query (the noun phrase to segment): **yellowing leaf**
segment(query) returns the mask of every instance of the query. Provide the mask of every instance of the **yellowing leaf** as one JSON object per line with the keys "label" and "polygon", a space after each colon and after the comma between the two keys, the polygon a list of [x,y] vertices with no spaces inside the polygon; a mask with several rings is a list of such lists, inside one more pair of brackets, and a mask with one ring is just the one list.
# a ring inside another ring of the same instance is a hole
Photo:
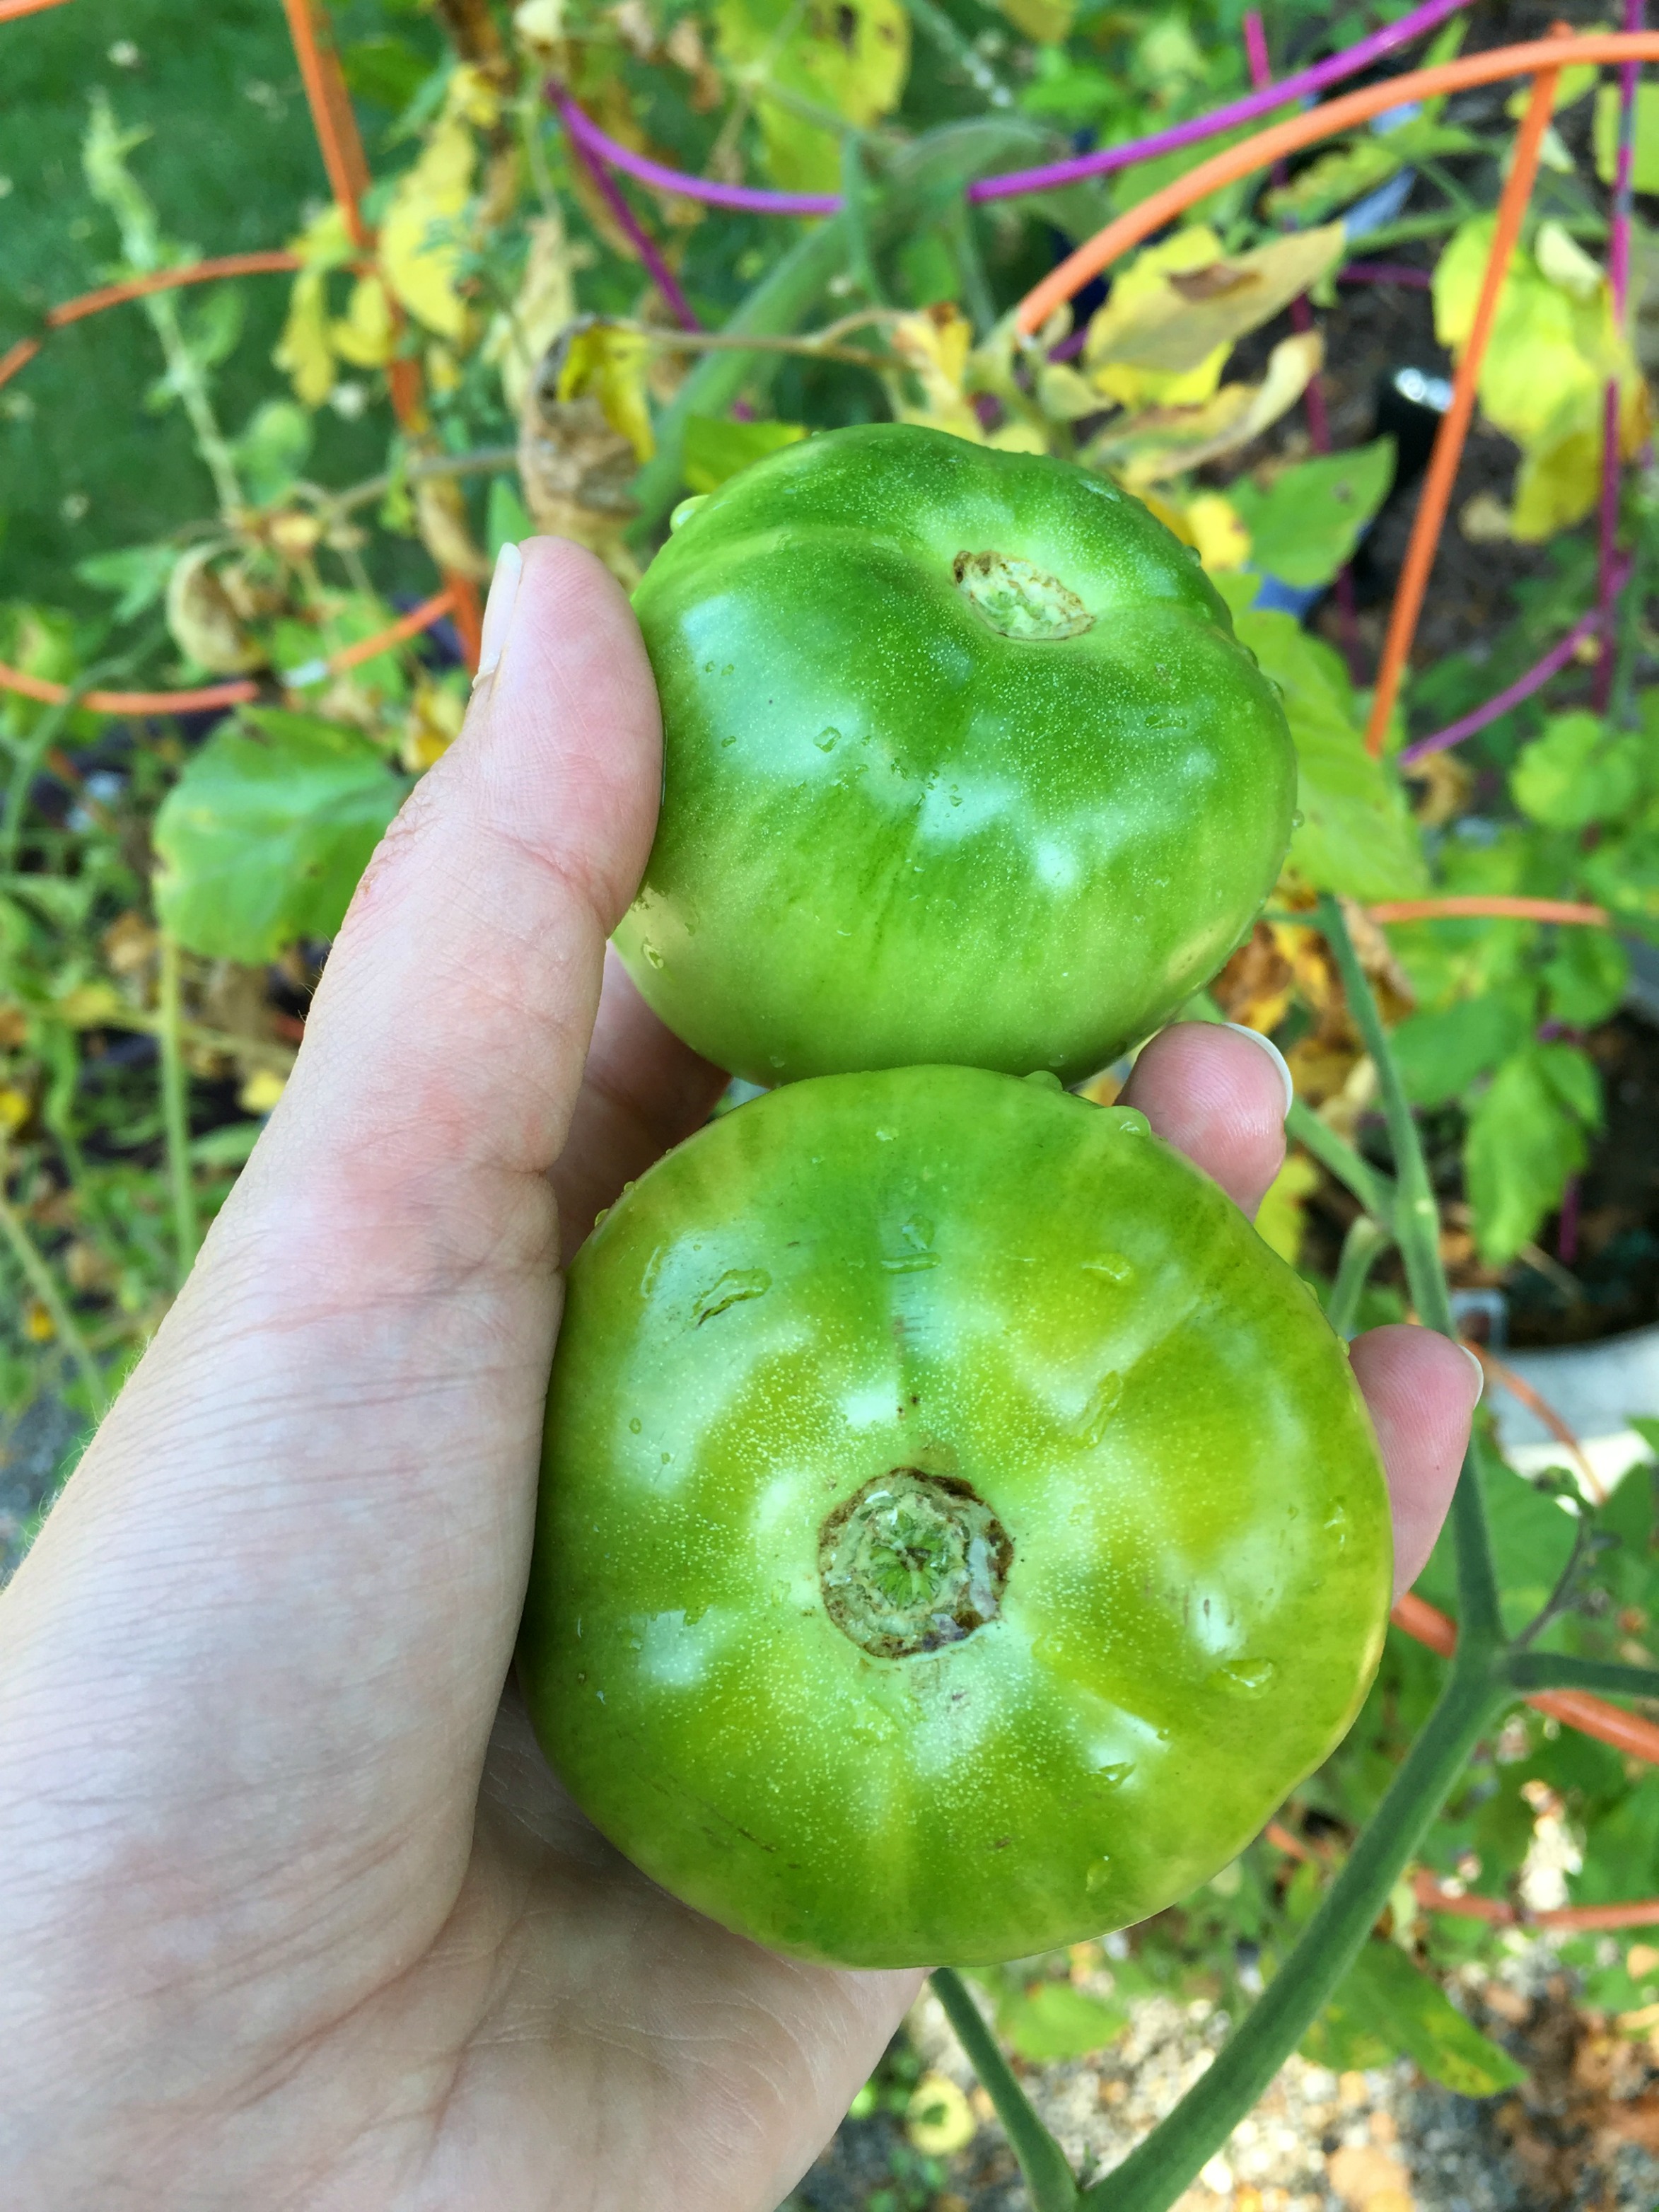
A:
{"label": "yellowing leaf", "polygon": [[[1085,358],[1100,390],[1130,404],[1150,399],[1202,399],[1214,390],[1227,353],[1237,339],[1261,326],[1326,273],[1345,249],[1346,233],[1340,223],[1283,236],[1247,254],[1224,259],[1218,252],[1196,260],[1193,244],[1183,247],[1179,263],[1164,262],[1152,278],[1135,282],[1149,257],[1144,254],[1091,323]],[[1213,234],[1198,225],[1152,251],[1165,255],[1186,240],[1213,240]],[[1188,392],[1184,382],[1194,376],[1202,386]]]}
{"label": "yellowing leaf", "polygon": [[1600,264],[1589,256],[1559,222],[1550,220],[1540,225],[1534,249],[1539,270],[1550,282],[1581,302],[1594,300],[1606,276]]}
{"label": "yellowing leaf", "polygon": [[392,305],[384,283],[375,275],[364,275],[354,284],[344,318],[334,320],[329,326],[328,338],[335,355],[357,367],[381,368],[392,356],[396,332]]}
{"label": "yellowing leaf", "polygon": [[[1532,256],[1516,248],[1510,258],[1480,380],[1479,400],[1489,420],[1522,446],[1554,442],[1598,418],[1606,381],[1628,369],[1628,355],[1616,338],[1606,285],[1599,283],[1588,301],[1549,279]],[[1495,222],[1484,216],[1465,224],[1455,234],[1435,268],[1433,295],[1437,336],[1455,353],[1461,351],[1471,330]]]}
{"label": "yellowing leaf", "polygon": [[813,111],[828,111],[863,130],[895,107],[905,85],[909,58],[909,21],[899,0],[720,0],[716,17],[721,52],[744,84],[753,88],[769,169],[777,183],[787,189],[824,191],[839,189],[840,134],[812,120]]}
{"label": "yellowing leaf", "polygon": [[561,331],[574,319],[576,310],[568,242],[562,217],[556,209],[528,223],[530,247],[520,287],[509,313],[496,319],[485,347],[486,358],[497,365],[507,407],[515,419],[522,410],[526,392],[535,367]]}
{"label": "yellowing leaf", "polygon": [[644,337],[597,321],[572,333],[556,380],[556,398],[562,404],[588,398],[597,400],[609,425],[629,441],[639,461],[643,462],[653,455],[656,447],[645,387],[650,351]]}
{"label": "yellowing leaf", "polygon": [[448,103],[416,164],[398,179],[380,234],[380,262],[388,286],[407,311],[439,336],[458,341],[465,334],[466,307],[456,287],[463,252],[462,224],[471,192],[477,150],[471,130],[465,116]]}
{"label": "yellowing leaf", "polygon": [[325,277],[322,269],[308,268],[297,273],[290,292],[289,311],[281,336],[271,356],[273,365],[289,376],[296,397],[307,407],[316,409],[325,401],[336,381],[325,292]]}
{"label": "yellowing leaf", "polygon": [[1076,13],[1076,0],[996,0],[1001,13],[1030,40],[1041,45],[1059,45],[1068,37]]}
{"label": "yellowing leaf", "polygon": [[1323,348],[1317,331],[1287,337],[1273,348],[1263,382],[1260,386],[1228,385],[1201,407],[1158,407],[1109,427],[1091,443],[1086,456],[1089,465],[1116,472],[1132,490],[1199,466],[1246,445],[1295,404],[1322,363]]}
{"label": "yellowing leaf", "polygon": [[1306,1201],[1320,1182],[1320,1170],[1304,1153],[1290,1153],[1263,1199],[1255,1224],[1258,1233],[1269,1248],[1293,1267],[1299,1259],[1304,1231]]}
{"label": "yellowing leaf", "polygon": [[1212,358],[1188,364],[1188,374],[1176,375],[1142,373],[1128,362],[1106,367],[1119,338],[1131,340],[1139,326],[1135,311],[1143,310],[1147,328],[1156,327],[1171,300],[1186,304],[1170,287],[1168,277],[1206,268],[1221,259],[1220,240],[1207,225],[1195,223],[1143,252],[1128,268],[1115,278],[1108,301],[1091,320],[1083,360],[1100,392],[1124,404],[1193,405],[1208,399],[1216,392],[1228,350],[1219,347]]}
{"label": "yellowing leaf", "polygon": [[1231,501],[1219,494],[1204,493],[1189,501],[1184,512],[1192,543],[1197,549],[1205,568],[1209,571],[1227,570],[1243,567],[1251,552],[1251,534]]}

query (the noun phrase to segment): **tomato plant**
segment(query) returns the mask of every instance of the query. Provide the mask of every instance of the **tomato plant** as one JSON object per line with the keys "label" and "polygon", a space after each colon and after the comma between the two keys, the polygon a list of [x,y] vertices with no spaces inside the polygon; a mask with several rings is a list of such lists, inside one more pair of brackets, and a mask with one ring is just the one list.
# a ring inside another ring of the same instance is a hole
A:
{"label": "tomato plant", "polygon": [[659,1881],[727,1925],[793,1954],[868,1966],[1022,1956],[1153,1913],[1231,1860],[1352,1721],[1380,1654],[1391,1578],[1388,1508],[1376,1447],[1344,1355],[1307,1291],[1213,1185],[1149,1135],[1142,1116],[979,1070],[921,1068],[806,1081],[720,1118],[652,1170],[613,1210],[573,1266],[550,1404],[541,1516],[520,1663],[536,1726],[562,1777],[605,1832]]}
{"label": "tomato plant", "polygon": [[1080,1079],[1170,1016],[1237,944],[1276,877],[1291,836],[1297,764],[1283,710],[1194,556],[1139,502],[1105,479],[1043,456],[976,447],[940,432],[900,423],[842,430],[774,454],[709,495],[653,562],[635,601],[662,696],[666,754],[663,812],[643,884],[617,940],[641,993],[672,1027],[717,1063],[763,1083],[851,1068],[950,1061]]}

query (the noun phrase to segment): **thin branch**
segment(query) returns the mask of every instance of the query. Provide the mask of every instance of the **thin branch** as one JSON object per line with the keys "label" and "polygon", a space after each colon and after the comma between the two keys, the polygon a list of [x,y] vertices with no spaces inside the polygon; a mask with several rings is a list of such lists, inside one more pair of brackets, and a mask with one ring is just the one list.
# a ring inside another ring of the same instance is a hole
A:
{"label": "thin branch", "polygon": [[952,1969],[939,1968],[931,1977],[933,1989],[1000,2119],[1030,2193],[1033,2212],[1073,2212],[1079,2200],[1074,2179],[1058,2144],[1042,2124],[961,1979]]}
{"label": "thin branch", "polygon": [[199,1220],[189,1147],[187,1072],[183,1062],[179,949],[177,939],[166,930],[161,935],[160,992],[156,1032],[160,1048],[164,1134],[173,1210],[177,1280],[181,1287],[191,1269],[199,1245]]}
{"label": "thin branch", "polygon": [[1353,1334],[1359,1304],[1373,1265],[1392,1241],[1390,1231],[1365,1212],[1357,1215],[1344,1237],[1337,1272],[1326,1307],[1326,1318],[1335,1334],[1346,1337]]}
{"label": "thin branch", "polygon": [[1368,1214],[1385,1227],[1391,1226],[1396,1191],[1391,1179],[1364,1159],[1357,1149],[1328,1127],[1306,1103],[1299,1099],[1293,1101],[1285,1118],[1286,1135],[1304,1148],[1358,1199]]}
{"label": "thin branch", "polygon": [[1659,1699],[1659,1669],[1633,1667],[1567,1654],[1516,1651],[1508,1658],[1504,1672],[1515,1688],[1525,1693],[1550,1690],[1583,1690],[1601,1695],[1644,1699]]}
{"label": "thin branch", "polygon": [[12,1203],[0,1178],[0,1233],[82,1377],[94,1417],[100,1418],[109,1403],[103,1376],[70,1306],[60,1291],[52,1267],[34,1243],[21,1211]]}
{"label": "thin branch", "polygon": [[1127,2160],[1082,2194],[1081,2212],[1164,2212],[1260,2099],[1345,1975],[1477,1742],[1507,1699],[1486,1672],[1454,1675],[1365,1831],[1267,1988],[1207,2072]]}
{"label": "thin branch", "polygon": [[[1399,1244],[1413,1304],[1423,1322],[1455,1343],[1458,1334],[1439,1249],[1439,1214],[1419,1134],[1374,995],[1336,900],[1328,894],[1321,896],[1316,915],[1340,975],[1351,1014],[1376,1068],[1396,1167],[1396,1193],[1390,1224]],[[1496,1571],[1474,1447],[1465,1456],[1452,1506],[1459,1588],[1459,1662],[1480,1666],[1504,1638]]]}

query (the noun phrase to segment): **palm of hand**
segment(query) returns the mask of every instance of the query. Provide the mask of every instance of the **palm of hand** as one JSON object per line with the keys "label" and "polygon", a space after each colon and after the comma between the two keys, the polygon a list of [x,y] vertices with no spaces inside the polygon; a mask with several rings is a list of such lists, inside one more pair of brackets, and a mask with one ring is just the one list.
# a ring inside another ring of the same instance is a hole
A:
{"label": "palm of hand", "polygon": [[[371,868],[331,964],[294,1081],[186,1288],[0,1609],[9,1723],[0,1747],[1,2094],[9,2203],[20,2208],[622,2208],[669,2194],[689,2212],[769,2212],[811,2158],[893,2030],[917,1978],[838,1972],[778,1959],[678,1905],[623,1862],[574,1809],[540,1758],[506,1677],[527,1560],[542,1400],[558,1312],[557,1261],[621,1184],[705,1114],[720,1079],[659,1030],[617,972],[600,988],[604,943],[644,865],[658,781],[655,701],[629,610],[597,562],[546,543],[531,550],[507,654],[456,750],[428,777]],[[1257,1202],[1283,1151],[1278,1074],[1243,1039],[1181,1030],[1142,1056],[1135,1103],[1248,1207]],[[1420,1332],[1390,1330],[1355,1348],[1395,1480],[1403,1565],[1414,1573],[1443,1506],[1474,1390],[1458,1353]]]}

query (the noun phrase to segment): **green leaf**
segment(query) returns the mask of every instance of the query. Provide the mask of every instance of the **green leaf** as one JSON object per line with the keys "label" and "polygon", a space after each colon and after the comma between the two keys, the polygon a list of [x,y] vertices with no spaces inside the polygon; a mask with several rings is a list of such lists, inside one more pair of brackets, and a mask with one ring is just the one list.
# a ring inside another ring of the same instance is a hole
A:
{"label": "green leaf", "polygon": [[1547,1214],[1559,1203],[1569,1176],[1583,1166],[1589,1152],[1584,1128],[1600,1120],[1599,1085],[1592,1066],[1577,1048],[1557,1043],[1531,1042],[1500,1067],[1470,1115],[1463,1156],[1465,1176],[1480,1255],[1491,1265],[1503,1265],[1534,1236]]}
{"label": "green leaf", "polygon": [[340,58],[348,85],[353,94],[379,105],[395,115],[400,114],[419,91],[432,72],[430,62],[408,41],[394,34],[384,33],[356,40],[342,47]]}
{"label": "green leaf", "polygon": [[363,736],[318,719],[272,708],[245,709],[239,723],[218,731],[191,762],[157,813],[153,836],[159,863],[155,886],[158,917],[185,947],[200,954],[252,963],[267,961],[299,938],[330,938],[338,927],[356,882],[408,787]]}
{"label": "green leaf", "polygon": [[743,422],[694,414],[686,422],[684,471],[684,481],[691,493],[707,494],[757,460],[806,438],[808,432],[804,425],[766,420]]}
{"label": "green leaf", "polygon": [[1582,710],[1552,718],[1541,735],[1522,748],[1510,777],[1512,796],[1523,814],[1549,828],[1578,829],[1624,814],[1638,798],[1643,783],[1643,739],[1634,733],[1615,733],[1595,714]]}
{"label": "green leaf", "polygon": [[139,546],[88,556],[76,563],[74,573],[79,579],[99,590],[118,595],[112,618],[117,623],[127,622],[160,599],[179,556],[179,547],[169,543]]}
{"label": "green leaf", "polygon": [[512,477],[504,475],[493,477],[489,489],[486,518],[485,542],[487,554],[493,562],[503,544],[517,544],[535,533],[535,525]]}
{"label": "green leaf", "polygon": [[908,17],[897,0],[719,0],[715,17],[722,57],[735,71],[757,82],[755,106],[770,175],[784,189],[830,192],[839,188],[841,161],[836,118],[864,131],[898,104],[908,70],[910,45]]}
{"label": "green leaf", "polygon": [[1351,451],[1301,463],[1282,471],[1264,491],[1245,478],[1230,487],[1227,495],[1251,534],[1253,566],[1295,586],[1308,587],[1328,582],[1352,555],[1362,532],[1383,502],[1393,480],[1395,451],[1393,438],[1384,437]]}
{"label": "green leaf", "polygon": [[[1633,187],[1638,192],[1659,191],[1659,84],[1645,82],[1638,85],[1635,115]],[[1593,142],[1597,174],[1604,183],[1613,184],[1616,176],[1620,94],[1617,82],[1604,83],[1598,91],[1594,113]]]}
{"label": "green leaf", "polygon": [[1363,2070],[1404,2054],[1413,2060],[1421,2071],[1465,2097],[1486,2097],[1514,2087],[1525,2079],[1525,2070],[1457,2011],[1437,1984],[1392,1942],[1373,1936],[1367,1942],[1301,2046],[1303,2055],[1334,2070]]}
{"label": "green leaf", "polygon": [[1529,1025],[1525,1011],[1510,998],[1491,995],[1460,1001],[1437,1011],[1415,1013],[1400,1023],[1390,1036],[1408,1097],[1416,1103],[1436,1107],[1460,1096],[1476,1079],[1498,1066],[1524,1042]]}
{"label": "green leaf", "polygon": [[270,505],[283,498],[294,483],[311,451],[313,423],[307,410],[290,399],[265,401],[255,412],[233,448],[234,459],[250,497],[258,505]]}
{"label": "green leaf", "polygon": [[230,1122],[193,1139],[189,1146],[191,1160],[197,1164],[211,1168],[239,1167],[245,1164],[264,1127],[263,1120],[249,1119]]}
{"label": "green leaf", "polygon": [[1298,757],[1298,805],[1303,819],[1291,836],[1289,864],[1316,887],[1365,901],[1412,895],[1426,888],[1427,874],[1418,834],[1390,769],[1368,754],[1354,712],[1350,680],[1338,655],[1284,613],[1251,610],[1236,617],[1237,633],[1280,691]]}
{"label": "green leaf", "polygon": [[[1494,1449],[1477,1447],[1480,1486],[1492,1547],[1505,1632],[1516,1635],[1535,1617],[1551,1594],[1571,1551],[1575,1531],[1574,1516],[1546,1489],[1515,1473]],[[1455,1537],[1444,1528],[1414,1588],[1431,1602],[1454,1611],[1458,1599]]]}
{"label": "green leaf", "polygon": [[1127,2012],[1062,1982],[1047,1982],[1008,1998],[999,2007],[998,2021],[1001,2033],[1020,2057],[1034,2063],[1080,2057],[1111,2044],[1129,2023]]}
{"label": "green leaf", "polygon": [[1620,924],[1659,940],[1659,820],[1620,836],[1602,838],[1594,850],[1579,855],[1578,865],[1585,888]]}
{"label": "green leaf", "polygon": [[1573,1028],[1588,1028],[1608,1018],[1620,1005],[1629,981],[1630,958],[1619,939],[1606,929],[1572,925],[1561,930],[1557,949],[1542,970],[1549,1017]]}

